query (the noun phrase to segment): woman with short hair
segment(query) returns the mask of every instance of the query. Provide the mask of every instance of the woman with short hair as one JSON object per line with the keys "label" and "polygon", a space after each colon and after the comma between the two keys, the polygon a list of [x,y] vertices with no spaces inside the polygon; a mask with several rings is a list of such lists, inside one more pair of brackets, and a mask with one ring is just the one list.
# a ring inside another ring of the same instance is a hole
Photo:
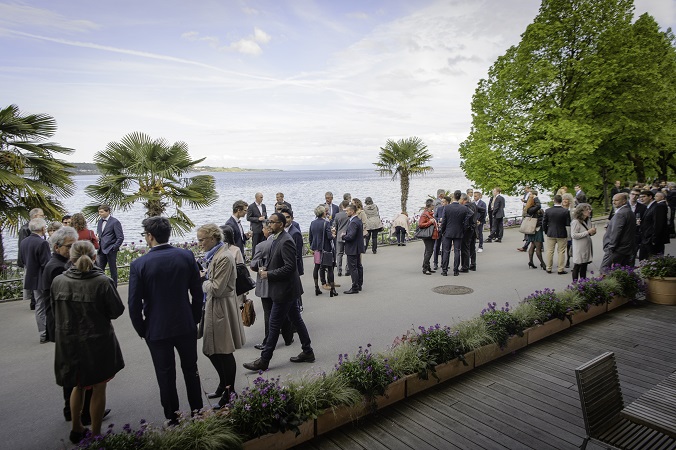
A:
{"label": "woman with short hair", "polygon": [[71,225],[78,233],[78,240],[85,241],[90,241],[93,245],[95,249],[99,249],[99,243],[98,238],[93,231],[88,229],[86,219],[82,213],[74,213],[71,218]]}
{"label": "woman with short hair", "polygon": [[76,241],[70,248],[70,260],[73,264],[68,270],[54,278],[51,287],[51,297],[54,309],[56,350],[55,355],[55,371],[57,384],[74,386],[70,399],[70,406],[72,418],[71,442],[78,443],[85,435],[87,431],[82,425],[80,413],[83,407],[84,390],[92,390],[90,413],[92,424],[92,435],[101,435],[101,425],[105,409],[107,383],[125,366],[120,348],[111,321],[117,318],[123,313],[125,308],[113,283],[94,262],[96,258],[96,251],[90,241]]}
{"label": "woman with short hair", "polygon": [[[326,210],[324,205],[318,205],[314,211],[316,218],[310,225],[308,239],[310,243],[310,247],[313,251],[314,261],[313,278],[315,286],[315,294],[319,296],[322,292],[319,287],[319,272],[322,268],[327,270],[327,280],[330,287],[330,298],[338,295],[335,289],[334,276],[335,256],[334,239],[335,237],[332,231],[330,222],[326,218]],[[322,265],[322,256],[323,252],[331,252],[333,257],[330,265]]]}
{"label": "woman with short hair", "polygon": [[587,266],[593,260],[592,236],[596,234],[596,228],[592,226],[591,221],[592,208],[590,204],[585,203],[581,203],[574,209],[574,219],[571,223],[572,251],[573,262],[572,277],[574,283],[580,278],[585,279],[587,275]]}
{"label": "woman with short hair", "polygon": [[366,221],[363,225],[367,233],[365,236],[365,250],[367,250],[369,245],[369,241],[372,240],[372,253],[377,254],[377,243],[378,233],[383,230],[382,222],[377,205],[374,204],[371,197],[366,197],[365,200],[364,212],[366,216]]}
{"label": "woman with short hair", "polygon": [[[241,256],[239,248],[232,243],[224,242],[222,230],[215,224],[206,224],[197,229],[197,237],[199,245],[205,252],[204,262],[207,267],[201,273],[203,280],[202,288],[205,294],[203,342],[203,353],[207,356],[218,373],[219,383],[215,393],[208,394],[208,398],[220,398],[217,408],[221,408],[230,402],[231,396],[235,394],[236,362],[233,353],[245,344],[245,334],[239,312],[236,291],[236,282],[237,274],[235,257],[229,249],[234,247]],[[233,230],[228,226],[230,234]]]}

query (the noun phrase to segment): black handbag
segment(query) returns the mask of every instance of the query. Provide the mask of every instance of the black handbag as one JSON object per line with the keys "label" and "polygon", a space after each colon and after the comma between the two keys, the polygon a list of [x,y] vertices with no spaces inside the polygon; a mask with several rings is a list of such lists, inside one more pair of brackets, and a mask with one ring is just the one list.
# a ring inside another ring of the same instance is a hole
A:
{"label": "black handbag", "polygon": [[331,240],[331,245],[332,251],[327,251],[323,250],[324,246],[325,236],[324,232],[322,241],[321,264],[319,265],[326,267],[332,267],[334,264],[334,254],[333,250],[334,246],[333,240]]}
{"label": "black handbag", "polygon": [[240,295],[246,292],[254,289],[256,285],[255,281],[251,277],[248,267],[243,263],[237,263],[236,267],[237,271],[236,286],[236,294]]}
{"label": "black handbag", "polygon": [[432,238],[434,231],[434,225],[424,228],[420,228],[419,226],[414,235],[414,238],[423,239]]}

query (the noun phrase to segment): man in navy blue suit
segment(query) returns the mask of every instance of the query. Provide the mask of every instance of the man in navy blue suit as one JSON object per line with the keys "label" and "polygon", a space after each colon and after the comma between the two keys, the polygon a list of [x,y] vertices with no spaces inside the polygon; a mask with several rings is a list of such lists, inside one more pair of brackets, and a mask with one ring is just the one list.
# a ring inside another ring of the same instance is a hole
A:
{"label": "man in navy blue suit", "polygon": [[144,230],[143,235],[151,251],[131,263],[130,270],[128,306],[132,323],[139,336],[145,339],[150,351],[159,386],[161,403],[170,425],[178,424],[179,401],[176,386],[175,348],[179,355],[191,411],[199,410],[203,406],[197,362],[197,324],[200,320],[203,298],[199,268],[191,251],[174,247],[167,243],[171,233],[171,225],[166,217],[149,217],[142,222]]}
{"label": "man in navy blue suit", "polygon": [[41,344],[48,342],[46,323],[46,316],[48,308],[49,292],[49,286],[44,286],[43,275],[44,268],[51,258],[50,248],[48,242],[44,240],[44,236],[46,229],[46,223],[43,218],[39,217],[30,220],[29,225],[30,235],[22,240],[20,249],[25,267],[25,271],[23,288],[34,293],[36,303],[35,312],[35,316]]}
{"label": "man in navy blue suit", "polygon": [[453,272],[454,276],[458,276],[461,257],[461,252],[462,242],[465,230],[469,228],[470,221],[474,214],[465,206],[459,203],[462,194],[460,190],[456,190],[453,195],[453,199],[452,203],[444,207],[443,219],[441,227],[441,235],[443,236],[442,269],[441,275],[447,276],[450,259],[450,250],[452,245],[454,252]]}
{"label": "man in navy blue suit", "polygon": [[97,233],[99,241],[99,246],[96,263],[103,271],[109,264],[111,277],[116,287],[118,282],[117,263],[117,256],[119,249],[123,242],[124,236],[121,224],[117,219],[111,216],[110,207],[107,205],[100,205],[98,211],[100,218],[97,224]]}
{"label": "man in navy blue suit", "polygon": [[[247,211],[248,204],[243,200],[239,200],[233,203],[233,212],[231,217],[226,221],[225,225],[229,225],[233,229],[234,241],[235,245],[240,248],[243,258],[245,258],[244,247],[245,247],[245,243],[251,236],[251,232],[245,233],[241,223],[241,218],[245,216]],[[252,257],[253,255],[253,248],[252,250]]]}
{"label": "man in navy blue suit", "polygon": [[346,209],[349,219],[346,231],[342,237],[344,243],[344,251],[347,258],[348,266],[352,280],[352,284],[351,289],[343,292],[346,294],[357,294],[362,290],[363,280],[363,268],[361,258],[365,250],[363,235],[363,224],[356,214],[356,208],[354,204],[349,204]]}
{"label": "man in navy blue suit", "polygon": [[325,194],[325,198],[326,202],[324,206],[325,206],[327,213],[326,217],[329,221],[332,227],[336,215],[341,211],[338,205],[332,203],[333,201],[333,196],[332,192],[328,191]]}

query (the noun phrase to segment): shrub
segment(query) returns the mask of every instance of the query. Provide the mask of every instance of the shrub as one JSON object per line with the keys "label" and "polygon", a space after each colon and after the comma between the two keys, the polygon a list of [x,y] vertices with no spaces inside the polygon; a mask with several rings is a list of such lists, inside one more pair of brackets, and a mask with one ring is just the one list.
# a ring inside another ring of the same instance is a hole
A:
{"label": "shrub", "polygon": [[655,278],[676,277],[676,257],[669,255],[652,257],[639,263],[639,269],[640,273],[643,278]]}
{"label": "shrub", "polygon": [[553,289],[546,288],[541,291],[536,291],[532,294],[523,300],[535,306],[540,313],[538,321],[543,323],[548,320],[556,318],[563,320],[566,318],[571,319],[570,314],[572,310],[571,306],[562,301],[559,296],[558,297]]}
{"label": "shrub", "polygon": [[149,440],[149,435],[152,433],[145,420],[141,420],[139,429],[135,430],[131,428],[130,424],[125,424],[121,432],[114,433],[114,424],[110,424],[104,435],[100,436],[94,436],[90,433],[77,445],[76,449],[89,450],[97,450],[103,448],[107,450],[147,450],[153,448]]}
{"label": "shrub", "polygon": [[443,327],[437,324],[426,329],[422,326],[418,327],[419,332],[414,335],[411,339],[427,354],[428,358],[438,364],[447,362],[455,358],[464,353],[461,348],[460,342],[457,338],[457,332],[452,331],[447,325]]}
{"label": "shrub", "polygon": [[458,346],[462,354],[473,351],[478,348],[495,342],[495,340],[489,331],[486,322],[480,317],[476,317],[459,323],[458,323],[451,328],[458,342]]}
{"label": "shrub", "polygon": [[591,305],[601,305],[610,302],[614,294],[613,288],[619,288],[619,284],[610,279],[604,284],[601,279],[593,278],[578,283],[571,286],[568,290],[576,294],[578,301],[570,304],[573,308],[587,311]]}
{"label": "shrub", "polygon": [[405,336],[403,340],[397,341],[388,352],[389,357],[388,359],[390,367],[395,375],[399,378],[416,373],[423,379],[428,379],[430,373],[435,373],[434,366],[438,363],[432,359],[425,348],[419,345],[411,339],[410,334]]}
{"label": "shrub", "polygon": [[523,329],[533,326],[537,322],[541,316],[541,314],[538,310],[533,304],[526,302],[521,302],[515,307],[511,309],[510,313],[518,320],[520,324]]}
{"label": "shrub", "polygon": [[605,278],[611,278],[617,280],[619,284],[619,295],[633,300],[636,296],[645,291],[645,285],[638,272],[632,267],[627,266],[613,265],[605,274]]}
{"label": "shrub", "polygon": [[148,446],[142,449],[181,450],[185,449],[204,450],[215,450],[240,449],[242,445],[242,437],[234,431],[231,425],[223,414],[209,411],[200,417],[181,419],[178,426],[167,429],[162,432],[150,433],[148,437]]}
{"label": "shrub", "polygon": [[496,309],[496,302],[489,303],[487,308],[483,309],[480,316],[486,324],[488,331],[493,339],[501,348],[505,347],[510,336],[517,335],[523,335],[523,328],[518,319],[509,313],[509,305],[507,302],[500,310]]}
{"label": "shrub", "polygon": [[335,367],[338,374],[346,380],[350,385],[371,400],[378,395],[383,395],[387,386],[398,378],[393,372],[388,363],[388,360],[381,355],[368,351],[372,344],[368,344],[366,349],[360,346],[357,354],[354,359],[350,359],[347,353],[339,355],[339,362]]}
{"label": "shrub", "polygon": [[334,408],[341,405],[351,406],[360,402],[363,398],[361,394],[347,382],[344,378],[339,376],[335,371],[329,374],[324,373],[307,375],[301,377],[288,383],[288,387],[297,409],[297,414],[302,421],[309,419],[314,419],[325,410],[329,408]]}

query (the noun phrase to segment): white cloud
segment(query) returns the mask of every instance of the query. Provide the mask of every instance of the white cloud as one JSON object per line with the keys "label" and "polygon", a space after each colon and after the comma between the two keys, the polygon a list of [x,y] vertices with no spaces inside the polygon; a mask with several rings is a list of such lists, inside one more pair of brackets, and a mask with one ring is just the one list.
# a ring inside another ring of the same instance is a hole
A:
{"label": "white cloud", "polygon": [[18,29],[35,28],[44,31],[48,30],[66,32],[86,32],[92,30],[98,29],[100,25],[88,20],[77,20],[67,18],[60,14],[47,10],[21,4],[16,4],[0,3],[0,28]]}
{"label": "white cloud", "polygon": [[261,54],[263,50],[260,44],[267,44],[272,39],[270,35],[258,27],[254,27],[254,32],[250,35],[226,45],[223,45],[218,37],[210,36],[201,36],[199,32],[195,31],[184,32],[181,36],[182,38],[189,41],[199,41],[206,42],[212,47],[219,50],[233,51],[248,55],[257,56]]}

